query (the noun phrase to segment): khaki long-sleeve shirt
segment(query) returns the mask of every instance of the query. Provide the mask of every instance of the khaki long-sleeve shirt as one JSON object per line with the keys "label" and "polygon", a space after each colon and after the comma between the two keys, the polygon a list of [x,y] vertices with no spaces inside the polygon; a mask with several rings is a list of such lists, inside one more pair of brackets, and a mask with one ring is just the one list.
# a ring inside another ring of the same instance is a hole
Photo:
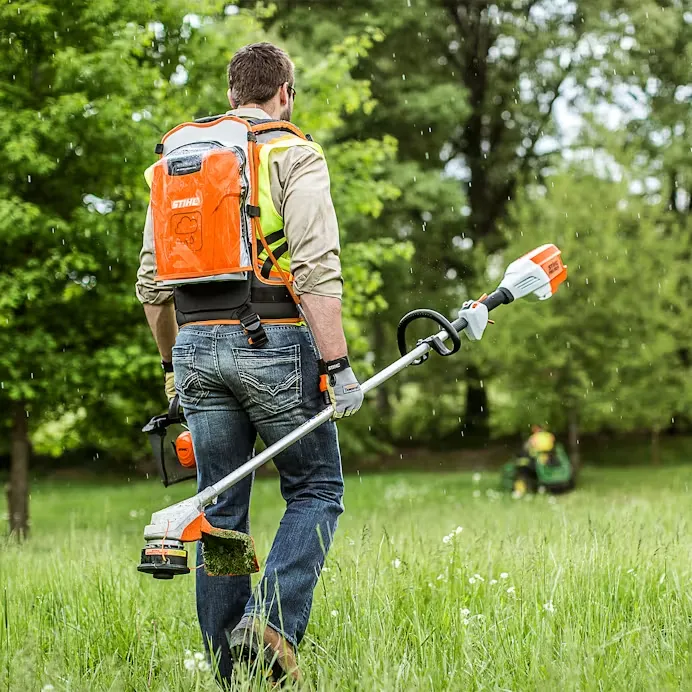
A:
{"label": "khaki long-sleeve shirt", "polygon": [[[284,150],[272,151],[269,158],[271,195],[275,206],[284,219],[284,230],[291,258],[291,271],[294,276],[294,289],[297,294],[308,293],[329,297],[342,298],[342,283],[338,224],[330,192],[330,181],[326,160],[309,147],[293,147]],[[172,291],[155,283],[156,268],[151,210],[148,208],[143,237],[143,243],[137,275],[136,294],[141,303],[161,304],[172,300]],[[228,112],[239,117],[267,119],[271,117],[259,108],[239,108]]]}

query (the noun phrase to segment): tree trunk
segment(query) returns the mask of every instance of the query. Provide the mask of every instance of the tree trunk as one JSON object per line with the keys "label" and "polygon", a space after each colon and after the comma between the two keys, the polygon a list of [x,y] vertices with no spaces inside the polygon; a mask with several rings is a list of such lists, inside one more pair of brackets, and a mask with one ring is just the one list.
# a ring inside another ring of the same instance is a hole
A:
{"label": "tree trunk", "polygon": [[466,400],[465,409],[464,432],[465,436],[480,439],[487,439],[489,432],[489,416],[487,394],[483,386],[480,372],[475,365],[471,364],[467,367],[466,376]]}
{"label": "tree trunk", "polygon": [[657,466],[661,464],[660,439],[660,429],[652,429],[651,434],[651,458],[652,464]]}
{"label": "tree trunk", "polygon": [[14,403],[12,408],[13,414],[13,419],[11,441],[11,462],[9,484],[7,490],[10,534],[17,537],[20,541],[28,537],[29,519],[29,463],[30,449],[28,431],[28,424],[25,403],[22,401]]}
{"label": "tree trunk", "polygon": [[576,411],[571,410],[569,414],[568,431],[568,439],[570,459],[576,475],[580,470],[581,462],[579,444],[579,430],[578,417]]}

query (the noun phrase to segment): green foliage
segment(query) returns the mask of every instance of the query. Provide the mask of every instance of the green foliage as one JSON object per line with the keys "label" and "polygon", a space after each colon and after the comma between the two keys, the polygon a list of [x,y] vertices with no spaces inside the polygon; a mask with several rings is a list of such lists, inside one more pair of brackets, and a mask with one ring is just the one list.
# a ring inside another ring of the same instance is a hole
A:
{"label": "green foliage", "polygon": [[[269,39],[282,42],[264,30],[259,20],[272,12],[260,9],[225,15],[223,2],[207,2],[196,7],[197,14],[185,14],[183,4],[172,0],[148,4],[99,1],[73,3],[69,12],[60,11],[60,3],[9,3],[1,9],[3,75],[0,96],[0,151],[8,165],[8,175],[3,179],[0,228],[6,262],[0,274],[0,397],[23,401],[30,410],[35,441],[41,451],[57,454],[80,442],[127,457],[143,445],[138,425],[163,404],[156,350],[133,292],[146,200],[143,170],[154,160],[153,149],[161,134],[183,120],[228,110],[224,69],[232,53],[246,43]],[[351,77],[350,70],[382,36],[378,30],[347,36],[318,53],[287,45],[296,60],[300,93],[295,121],[324,145],[332,173],[335,203],[341,213],[348,277],[346,316],[355,362],[362,359],[369,345],[357,337],[362,319],[387,306],[378,292],[382,284],[380,268],[411,256],[407,244],[376,237],[349,244],[349,230],[367,217],[379,217],[385,202],[400,194],[386,173],[397,152],[393,137],[352,140],[336,136],[345,115],[374,107],[368,80]]]}
{"label": "green foliage", "polygon": [[[59,2],[9,2],[0,9],[0,151],[7,168],[0,184],[0,233],[3,261],[0,277],[0,399],[24,402],[34,430],[44,421],[78,421],[85,417],[76,413],[88,408],[90,425],[112,418],[108,400],[114,395],[100,382],[97,364],[102,351],[120,338],[131,344],[145,368],[128,394],[145,406],[153,404],[145,385],[155,359],[145,356],[144,333],[134,318],[136,306],[132,294],[133,262],[138,252],[137,228],[146,206],[138,181],[148,156],[141,146],[143,126],[131,114],[152,108],[152,84],[159,74],[147,47],[151,39],[149,24],[157,13],[174,14],[157,3],[74,2],[67,13]],[[115,417],[108,422],[122,434],[124,419]],[[60,449],[51,433],[51,450]]]}
{"label": "green foliage", "polygon": [[[179,122],[227,110],[225,66],[233,52],[248,42],[270,39],[289,50],[297,69],[295,122],[325,147],[342,234],[346,331],[361,380],[396,358],[395,328],[403,312],[427,305],[452,316],[462,301],[489,288],[488,269],[543,241],[561,242],[572,274],[554,304],[505,308],[485,344],[465,347],[453,360],[434,359],[386,384],[355,420],[343,423],[345,454],[362,455],[388,441],[461,444],[472,392],[499,432],[515,432],[536,415],[562,427],[571,411],[590,429],[683,426],[692,396],[690,381],[690,217],[691,201],[689,84],[692,25],[682,2],[570,3],[564,6],[528,2],[470,5],[452,0],[415,0],[394,11],[389,0],[355,0],[347,4],[279,1],[270,5],[239,1],[237,13],[224,2],[77,0],[68,9],[57,0],[11,1],[0,7],[0,151],[7,171],[0,184],[0,406],[24,401],[36,447],[54,454],[80,446],[114,451],[131,460],[144,449],[140,424],[164,406],[157,355],[133,291],[147,192],[142,175],[162,134]],[[539,359],[560,383],[547,387],[528,374]],[[576,136],[554,112],[559,103],[584,125]],[[652,280],[638,289],[648,300],[631,300],[631,285],[644,275]],[[639,336],[628,337],[631,324],[642,325]],[[532,344],[518,355],[512,343]],[[527,377],[509,377],[515,365]],[[579,282],[586,266],[590,284]]]}
{"label": "green foliage", "polygon": [[678,343],[669,327],[680,304],[677,289],[683,267],[679,239],[666,233],[656,221],[656,210],[636,202],[624,202],[623,186],[569,170],[551,179],[547,188],[530,190],[516,206],[507,233],[511,239],[505,257],[509,259],[553,239],[563,251],[569,272],[568,281],[548,303],[540,304],[524,301],[498,310],[497,327],[491,327],[483,343],[485,355],[495,367],[493,418],[497,431],[510,432],[538,422],[565,429],[572,414],[586,430],[641,428],[661,429],[671,422],[671,412],[680,411],[686,390]]}
{"label": "green foliage", "polygon": [[[398,139],[398,157],[388,171],[402,195],[386,204],[377,222],[363,223],[359,232],[407,239],[414,247],[416,260],[409,271],[401,267],[382,288],[392,315],[374,344],[378,352],[395,353],[391,339],[398,317],[408,309],[428,305],[452,315],[464,299],[488,290],[487,263],[510,262],[514,250],[527,250],[530,244],[507,243],[519,232],[539,242],[555,241],[563,224],[544,224],[542,237],[524,225],[553,205],[555,217],[561,218],[563,198],[532,199],[526,186],[569,186],[565,176],[577,176],[593,162],[600,176],[623,181],[608,202],[638,207],[650,229],[677,239],[672,272],[666,269],[669,325],[660,327],[658,341],[669,340],[662,352],[688,351],[690,286],[684,270],[689,235],[690,177],[689,47],[692,28],[683,2],[599,3],[587,0],[561,5],[534,2],[464,3],[453,0],[415,0],[394,10],[388,0],[359,0],[335,7],[307,1],[277,2],[278,12],[268,20],[286,36],[303,36],[305,44],[323,46],[339,34],[374,26],[385,34],[358,63],[354,74],[368,76],[378,105],[371,114],[357,113],[345,120],[344,133],[381,133]],[[458,443],[469,413],[464,402],[470,384],[492,394],[491,412],[500,432],[517,431],[516,405],[503,377],[496,381],[493,373],[511,370],[475,346],[451,360],[431,359],[424,367],[409,370],[388,386],[393,436],[400,441],[430,443],[448,437]],[[642,418],[605,399],[593,411],[592,425],[636,426],[655,415],[668,421],[687,408],[673,393]],[[620,248],[617,224],[594,198],[590,218],[604,238],[603,247]],[[520,308],[522,319],[534,309],[534,320],[515,320],[506,341],[527,342],[544,309]],[[663,381],[689,380],[689,356],[681,371],[680,359],[662,361],[658,391],[666,390]],[[657,269],[668,265],[667,253],[676,241],[658,243],[654,238],[646,247]],[[623,318],[646,321],[646,302],[628,305],[622,296]],[[613,293],[620,295],[634,268],[615,266]],[[582,306],[585,300],[571,283],[559,301]],[[625,367],[610,347],[597,355],[605,365]],[[646,353],[618,353],[639,372]],[[564,251],[568,264],[583,257],[583,248],[569,243]],[[569,401],[546,400],[549,410],[565,409]],[[577,381],[574,397],[582,395],[587,383]],[[568,173],[555,173],[573,161]],[[594,262],[594,272],[609,267]],[[600,339],[592,351],[606,345]]]}

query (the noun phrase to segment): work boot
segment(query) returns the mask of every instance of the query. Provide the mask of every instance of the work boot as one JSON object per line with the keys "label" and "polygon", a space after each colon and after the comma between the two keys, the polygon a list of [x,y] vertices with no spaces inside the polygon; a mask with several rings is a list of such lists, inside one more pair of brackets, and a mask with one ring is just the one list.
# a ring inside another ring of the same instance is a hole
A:
{"label": "work boot", "polygon": [[299,682],[303,679],[297,664],[295,653],[292,645],[276,631],[268,626],[264,627],[258,618],[250,616],[244,616],[238,625],[231,633],[229,639],[229,647],[235,663],[244,661],[254,664],[261,655],[260,664],[269,669],[271,679],[275,682],[288,679]]}

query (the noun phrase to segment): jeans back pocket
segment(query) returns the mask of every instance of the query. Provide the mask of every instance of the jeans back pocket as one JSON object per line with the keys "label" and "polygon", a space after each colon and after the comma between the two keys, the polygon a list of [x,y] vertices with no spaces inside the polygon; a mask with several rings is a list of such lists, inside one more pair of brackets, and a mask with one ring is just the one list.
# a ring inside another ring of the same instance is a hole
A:
{"label": "jeans back pocket", "polygon": [[279,413],[299,405],[302,399],[302,379],[299,344],[284,347],[255,349],[233,348],[233,354],[239,378],[250,401],[270,414]]}
{"label": "jeans back pocket", "polygon": [[180,397],[182,405],[196,405],[209,393],[201,386],[199,374],[196,365],[195,345],[191,343],[175,344],[172,349],[172,356],[175,375],[175,382],[176,390]]}

